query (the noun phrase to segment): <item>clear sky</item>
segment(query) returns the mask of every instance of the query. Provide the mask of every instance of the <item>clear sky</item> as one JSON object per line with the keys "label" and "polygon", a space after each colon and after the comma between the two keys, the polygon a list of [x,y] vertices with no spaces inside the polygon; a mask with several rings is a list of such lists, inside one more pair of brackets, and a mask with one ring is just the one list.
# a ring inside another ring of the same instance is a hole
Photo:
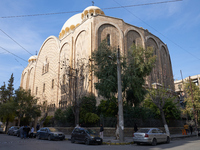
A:
{"label": "clear sky", "polygon": [[[200,74],[200,0],[186,0],[171,2],[172,0],[98,0],[94,0],[94,5],[99,7],[104,11],[105,15],[123,19],[127,23],[146,29],[153,34],[160,38],[163,42],[167,44],[171,58],[174,78],[180,80],[181,78],[180,70],[182,70],[183,78],[194,75]],[[28,64],[29,57],[36,54],[39,50],[45,39],[52,35],[59,37],[58,36],[63,25],[70,17],[82,11],[87,7],[92,5],[92,0],[12,0],[0,0],[0,86],[2,86],[4,81],[7,84],[12,72],[14,75],[14,84],[15,90],[20,87],[21,73]],[[124,6],[129,6],[133,4],[133,7],[127,7],[111,9],[105,9],[110,8]],[[36,15],[38,14],[47,14],[45,15]]]}

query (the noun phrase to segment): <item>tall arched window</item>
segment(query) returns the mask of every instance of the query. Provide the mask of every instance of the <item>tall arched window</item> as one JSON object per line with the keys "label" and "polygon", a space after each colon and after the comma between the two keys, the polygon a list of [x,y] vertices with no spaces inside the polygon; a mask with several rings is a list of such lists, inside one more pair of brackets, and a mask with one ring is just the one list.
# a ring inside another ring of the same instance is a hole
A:
{"label": "tall arched window", "polygon": [[110,34],[107,34],[107,45],[110,46]]}

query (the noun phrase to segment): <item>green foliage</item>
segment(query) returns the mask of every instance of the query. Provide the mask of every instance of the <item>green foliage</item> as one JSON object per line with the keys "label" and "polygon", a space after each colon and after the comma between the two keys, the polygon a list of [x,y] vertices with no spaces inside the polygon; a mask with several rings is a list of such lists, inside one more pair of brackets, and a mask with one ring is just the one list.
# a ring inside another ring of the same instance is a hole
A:
{"label": "green foliage", "polygon": [[[164,104],[162,109],[163,109],[165,117],[167,122],[169,122],[169,120],[174,119],[180,119],[181,113],[180,108],[178,106],[178,102],[174,102],[175,97],[171,96],[173,97],[169,97],[163,102]],[[155,118],[161,118],[161,116],[160,109],[158,107],[152,100],[148,95],[144,101],[143,106],[143,107],[148,108],[155,114],[154,117]]]}
{"label": "green foliage", "polygon": [[97,113],[99,116],[102,115],[105,117],[116,117],[117,113],[118,113],[118,109],[117,100],[114,96],[112,99],[105,100],[101,100],[100,104],[99,104],[97,109]]}
{"label": "green foliage", "polygon": [[3,118],[3,122],[5,122],[9,120],[9,121],[13,121],[15,117],[16,113],[15,115],[16,105],[16,103],[12,100],[9,101],[0,105],[0,118]]}
{"label": "green foliage", "polygon": [[[195,110],[195,114],[196,112],[197,114],[200,109],[200,91],[199,87],[194,84],[196,83],[191,82],[191,86],[189,81],[187,81],[184,85],[184,87],[185,95],[186,95],[184,99],[185,107],[185,109],[183,111],[184,114],[189,114],[191,118],[195,118],[194,115],[194,111],[192,110]],[[200,120],[200,116],[199,118],[196,119]],[[192,100],[192,95],[193,93],[193,98]],[[198,114],[197,117],[199,116]],[[191,92],[192,90],[192,93]]]}
{"label": "green foliage", "polygon": [[[136,47],[134,44],[128,51],[126,55],[124,57],[120,56],[121,69],[122,75],[121,74],[122,84],[122,89],[123,95],[127,101],[132,107],[133,103],[137,107],[141,101],[143,101],[146,90],[142,87],[145,83],[145,77],[149,75],[151,71],[154,66],[156,60],[156,56],[152,55],[154,51],[153,48],[147,48],[146,50],[140,47]],[[92,54],[92,60],[94,60],[94,62],[92,66],[92,71],[94,71],[94,75],[98,78],[98,82],[96,84],[95,82],[95,87],[100,95],[108,99],[117,96],[117,90],[118,92],[117,85],[117,49],[107,45],[107,42],[104,40],[100,45],[97,50],[95,50]],[[112,60],[110,59],[108,58],[112,58]]]}
{"label": "green foliage", "polygon": [[81,101],[80,114],[80,123],[94,123],[99,120],[99,118],[96,114],[97,107],[96,106],[96,99],[94,95],[92,94],[90,94],[90,95],[82,97]]}
{"label": "green foliage", "polygon": [[63,125],[67,123],[73,124],[75,120],[75,119],[71,106],[70,106],[64,110],[60,109],[57,109],[55,112],[54,116],[55,120],[59,122],[59,123]]}
{"label": "green foliage", "polygon": [[84,119],[85,123],[96,123],[99,119],[98,115],[93,113],[89,113],[91,112],[87,113],[86,112]]}
{"label": "green foliage", "polygon": [[40,107],[41,106],[37,105],[37,98],[36,98],[33,96],[32,96],[30,91],[25,91],[24,89],[20,88],[15,91],[15,95],[14,100],[16,104],[16,113],[19,118],[23,117],[24,115],[29,121],[33,118],[41,116],[41,112]]}
{"label": "green foliage", "polygon": [[125,119],[132,118],[136,118],[141,119],[141,118],[145,120],[146,119],[155,118],[155,115],[151,109],[144,107],[138,107],[140,106],[136,107],[132,107],[129,105],[125,105],[124,108],[124,117]]}
{"label": "green foliage", "polygon": [[[96,84],[95,82],[95,87],[97,90],[99,94],[108,99],[116,95],[117,91],[117,57],[116,48],[114,48],[110,46],[108,46],[106,41],[104,40],[100,45],[97,50],[95,50],[92,54],[92,60],[94,60],[94,62],[92,66],[91,67],[94,72],[94,75],[98,78],[98,82]],[[112,60],[110,59],[109,58],[109,57],[113,59]]]}
{"label": "green foliage", "polygon": [[[54,121],[54,120],[53,116],[47,116],[45,119],[44,123],[43,121],[43,126],[45,127],[52,126],[52,125]],[[44,119],[45,118],[41,118],[40,121]]]}
{"label": "green foliage", "polygon": [[129,50],[128,51],[126,56],[124,60],[123,74],[122,75],[123,91],[126,91],[126,97],[127,103],[128,103],[132,106],[134,103],[134,106],[138,106],[144,99],[144,95],[146,94],[146,90],[143,86],[145,83],[145,77],[149,75],[151,73],[152,69],[155,65],[156,57],[157,56],[153,55],[154,51],[154,49],[150,47],[149,46],[146,50],[141,47],[137,47],[133,44]]}

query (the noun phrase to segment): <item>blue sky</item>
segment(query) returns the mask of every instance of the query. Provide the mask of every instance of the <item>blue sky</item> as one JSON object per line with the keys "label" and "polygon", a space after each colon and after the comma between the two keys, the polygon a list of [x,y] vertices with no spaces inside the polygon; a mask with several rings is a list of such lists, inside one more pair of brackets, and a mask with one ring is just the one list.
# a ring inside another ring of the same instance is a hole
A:
{"label": "blue sky", "polygon": [[[127,23],[140,27],[142,27],[158,37],[167,45],[170,53],[173,71],[174,79],[181,79],[180,69],[182,70],[183,78],[194,75],[200,74],[200,45],[199,47],[200,39],[200,0],[184,0],[175,2],[171,2],[159,4],[145,5],[130,7],[115,9],[103,9],[106,8],[133,5],[171,1],[174,0],[123,0],[125,1],[117,0],[94,0],[94,5],[99,7],[104,11],[105,15],[123,19]],[[16,90],[20,86],[21,74],[23,70],[28,64],[28,60],[31,55],[35,55],[39,51],[42,44],[46,38],[52,35],[58,36],[63,25],[68,19],[76,13],[67,13],[51,15],[45,15],[21,17],[16,17],[23,15],[43,14],[65,12],[79,11],[81,12],[87,7],[92,5],[92,0],[75,0],[71,1],[67,0],[1,0],[0,3],[0,86],[2,86],[4,81],[7,84],[12,72],[14,75],[14,86]],[[10,18],[7,16],[15,16]]]}

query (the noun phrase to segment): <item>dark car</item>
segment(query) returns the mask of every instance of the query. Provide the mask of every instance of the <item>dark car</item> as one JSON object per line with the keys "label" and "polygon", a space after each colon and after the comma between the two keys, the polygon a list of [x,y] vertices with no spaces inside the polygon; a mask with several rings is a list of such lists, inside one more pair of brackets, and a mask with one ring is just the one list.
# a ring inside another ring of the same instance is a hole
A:
{"label": "dark car", "polygon": [[19,131],[19,126],[14,126],[10,127],[7,133],[9,135],[15,135],[16,137],[17,133],[18,129]]}
{"label": "dark car", "polygon": [[72,132],[71,137],[71,141],[72,143],[77,142],[84,143],[88,145],[90,144],[94,144],[96,143],[100,145],[102,144],[102,138],[100,138],[99,134],[95,131],[91,129],[83,128],[76,127]]}
{"label": "dark car", "polygon": [[43,139],[54,140],[64,140],[65,138],[65,137],[64,133],[60,132],[55,128],[51,127],[43,127],[45,128],[41,128],[41,129],[37,131],[36,137],[39,139]]}

